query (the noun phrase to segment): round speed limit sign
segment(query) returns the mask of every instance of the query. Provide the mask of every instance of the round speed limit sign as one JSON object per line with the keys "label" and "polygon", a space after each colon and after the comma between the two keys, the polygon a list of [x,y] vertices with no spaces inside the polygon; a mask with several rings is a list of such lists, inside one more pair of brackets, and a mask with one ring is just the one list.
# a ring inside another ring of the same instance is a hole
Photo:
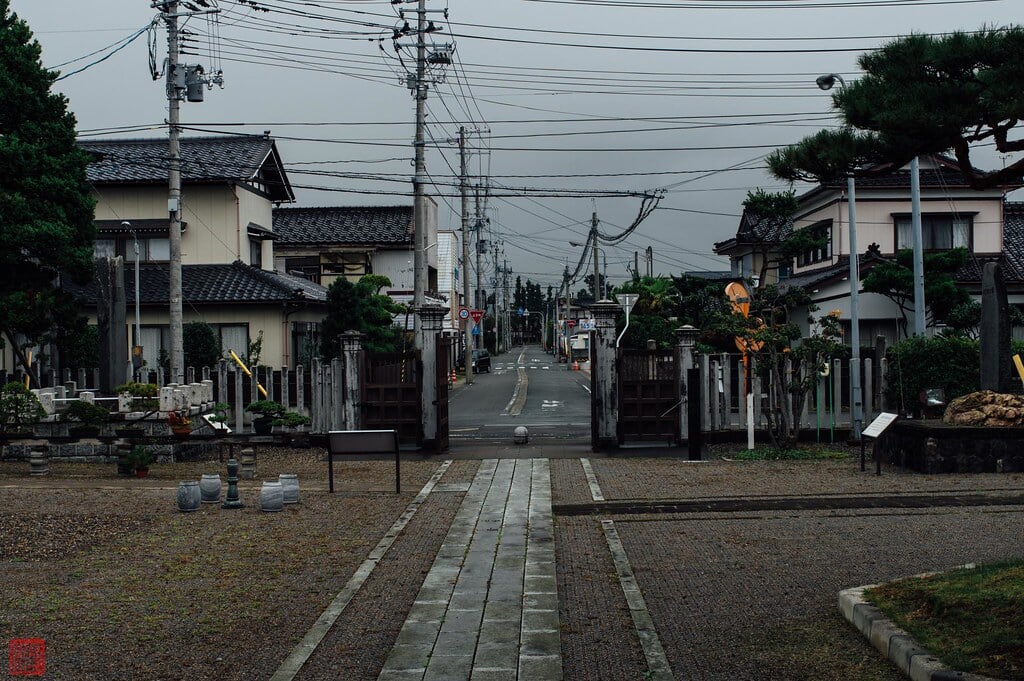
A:
{"label": "round speed limit sign", "polygon": [[470,314],[469,309],[465,307],[461,307],[459,310],[458,315],[460,319],[465,320],[469,318]]}

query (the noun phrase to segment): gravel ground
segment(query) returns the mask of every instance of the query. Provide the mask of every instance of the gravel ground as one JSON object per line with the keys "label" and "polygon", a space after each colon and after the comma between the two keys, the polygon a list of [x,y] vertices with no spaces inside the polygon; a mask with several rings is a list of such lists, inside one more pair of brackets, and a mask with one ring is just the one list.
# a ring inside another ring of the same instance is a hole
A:
{"label": "gravel ground", "polygon": [[[0,462],[0,639],[41,636],[47,640],[47,679],[267,679],[442,462],[411,456],[402,462],[403,494],[393,494],[393,460],[336,462],[337,495],[328,495],[323,450],[260,449],[258,478],[239,483],[246,509],[231,512],[212,505],[188,515],[175,511],[176,481],[226,469],[216,461],[155,465],[146,479],[116,478],[113,464],[52,463],[50,477],[29,478],[27,462]],[[900,675],[837,615],[835,601],[839,589],[969,562],[1023,556],[1021,506],[937,509],[614,515],[614,520],[677,678],[896,681]],[[882,477],[859,471],[858,451],[839,461],[741,462],[728,460],[736,446],[715,446],[702,464],[674,458],[591,458],[606,499],[686,499],[714,497],[1024,491],[1024,475],[923,476],[886,468]],[[597,516],[555,518],[563,661],[566,680],[644,679],[646,667]],[[463,496],[456,487],[430,495],[303,671],[300,679],[375,679]],[[299,473],[303,503],[277,514],[261,514],[254,506],[260,482],[283,472]],[[552,493],[555,504],[588,503],[591,495],[578,459],[551,459]],[[471,482],[480,461],[455,460],[440,483]]]}
{"label": "gravel ground", "polygon": [[[27,464],[4,464],[0,474],[5,510],[0,520],[0,640],[41,636],[47,643],[47,679],[267,679],[439,465],[436,461],[403,461],[404,494],[372,490],[393,490],[393,462],[339,462],[342,494],[327,495],[325,466],[311,450],[260,452],[259,478],[239,485],[246,508],[231,512],[211,504],[190,515],[175,511],[176,481],[219,469],[217,463],[155,465],[150,479],[117,479],[112,465],[54,464],[49,478],[28,479]],[[254,504],[260,480],[285,472],[299,472],[303,501],[278,514],[259,513]]]}

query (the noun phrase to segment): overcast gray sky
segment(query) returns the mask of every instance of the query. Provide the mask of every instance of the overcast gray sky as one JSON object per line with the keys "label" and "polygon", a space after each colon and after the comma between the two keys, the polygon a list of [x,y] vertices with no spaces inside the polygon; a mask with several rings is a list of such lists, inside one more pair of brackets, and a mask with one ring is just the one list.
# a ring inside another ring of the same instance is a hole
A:
{"label": "overcast gray sky", "polygon": [[[661,205],[625,243],[607,249],[611,281],[622,282],[635,252],[653,246],[656,274],[727,268],[712,252],[712,244],[734,235],[745,193],[752,188],[785,189],[763,171],[762,156],[834,122],[830,98],[813,84],[816,75],[833,72],[856,79],[856,56],[908,32],[935,33],[1023,23],[1022,0],[485,0],[428,0],[432,20],[445,30],[430,34],[435,44],[455,43],[454,64],[437,73],[445,78],[430,91],[427,164],[443,228],[459,226],[457,128],[480,131],[471,137],[473,182],[488,182],[492,193],[486,204],[493,238],[502,241],[503,259],[526,280],[557,285],[564,264],[575,267],[580,253],[567,242],[584,240],[594,210],[605,233],[620,233],[636,216],[641,200],[630,196],[567,197],[563,195],[667,189]],[[210,44],[217,46],[226,87],[206,92],[206,102],[182,104],[182,122],[196,133],[272,131],[297,190],[298,205],[410,204],[414,102],[399,76],[405,69],[394,57],[389,27],[401,26],[400,8],[415,27],[414,3],[394,6],[386,0],[255,0],[267,13],[231,0],[221,0],[218,27],[201,17],[190,18],[187,62],[211,67]],[[157,64],[166,57],[166,32],[162,25],[115,50],[156,16],[148,0],[12,0],[12,9],[29,23],[43,47],[43,63],[66,74],[56,87],[68,96],[83,136],[163,137],[167,105],[163,85],[150,78],[148,36],[156,43]]]}

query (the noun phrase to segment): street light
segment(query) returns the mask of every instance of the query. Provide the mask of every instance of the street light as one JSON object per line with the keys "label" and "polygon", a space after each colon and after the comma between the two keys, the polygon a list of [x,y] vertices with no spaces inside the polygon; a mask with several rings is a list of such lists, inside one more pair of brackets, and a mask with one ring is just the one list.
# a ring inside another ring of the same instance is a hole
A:
{"label": "street light", "polygon": [[[856,236],[856,190],[853,172],[847,174],[848,211],[849,215],[849,258],[851,341],[851,419],[853,427],[853,440],[860,440],[863,421],[863,408],[860,369],[861,364],[858,303],[859,283],[859,255]],[[815,81],[819,88],[826,91],[832,88],[838,80],[843,89],[847,84],[839,74],[832,73],[819,76]]]}
{"label": "street light", "polygon": [[131,233],[134,244],[134,281],[135,313],[135,328],[132,358],[133,359],[132,366],[133,366],[132,377],[134,378],[136,369],[134,360],[136,352],[141,350],[140,297],[140,276],[139,272],[140,252],[137,236],[129,221],[122,221],[121,225]]}

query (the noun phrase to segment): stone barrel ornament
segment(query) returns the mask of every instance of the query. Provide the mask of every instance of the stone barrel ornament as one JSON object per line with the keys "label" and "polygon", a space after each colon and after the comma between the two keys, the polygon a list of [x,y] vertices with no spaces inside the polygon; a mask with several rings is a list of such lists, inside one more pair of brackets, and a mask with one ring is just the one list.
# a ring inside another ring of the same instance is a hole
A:
{"label": "stone barrel ornament", "polygon": [[201,502],[200,482],[191,480],[179,482],[177,497],[178,510],[182,512],[191,512],[199,509]]}
{"label": "stone barrel ornament", "polygon": [[200,479],[199,486],[201,493],[201,499],[202,503],[219,503],[221,492],[221,482],[219,474],[203,474]]}
{"label": "stone barrel ornament", "polygon": [[264,481],[261,489],[259,498],[261,511],[268,512],[278,512],[283,510],[284,500],[284,492],[281,482],[277,481]]}
{"label": "stone barrel ornament", "polygon": [[281,483],[283,491],[283,504],[295,504],[299,502],[300,488],[297,474],[291,473],[281,473],[279,476],[279,482]]}

